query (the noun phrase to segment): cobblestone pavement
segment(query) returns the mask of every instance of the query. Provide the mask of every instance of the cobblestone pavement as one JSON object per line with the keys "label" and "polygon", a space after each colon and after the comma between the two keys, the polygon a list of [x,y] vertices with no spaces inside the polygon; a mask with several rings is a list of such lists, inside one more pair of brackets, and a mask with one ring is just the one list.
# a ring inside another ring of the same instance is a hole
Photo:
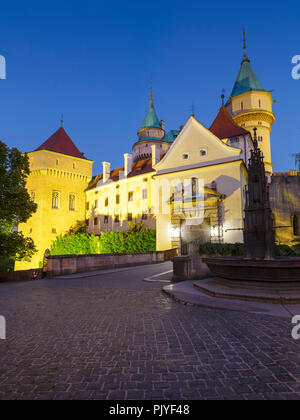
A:
{"label": "cobblestone pavement", "polygon": [[7,340],[0,340],[0,399],[187,399],[300,399],[300,341],[294,341],[291,337],[292,324],[288,319],[182,305],[173,301],[161,292],[162,284],[142,282],[142,278],[170,269],[169,262],[161,265],[138,267],[120,272],[82,279],[64,280],[43,280],[26,283],[0,284],[0,314],[7,318]]}

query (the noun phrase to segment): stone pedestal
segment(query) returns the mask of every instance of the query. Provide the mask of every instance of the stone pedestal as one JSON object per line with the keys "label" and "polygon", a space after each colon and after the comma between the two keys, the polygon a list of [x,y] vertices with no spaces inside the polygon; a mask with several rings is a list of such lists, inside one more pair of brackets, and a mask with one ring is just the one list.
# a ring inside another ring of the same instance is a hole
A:
{"label": "stone pedestal", "polygon": [[177,282],[186,280],[190,279],[191,265],[191,258],[188,256],[178,256],[172,258],[173,266],[173,276],[172,280],[173,282]]}

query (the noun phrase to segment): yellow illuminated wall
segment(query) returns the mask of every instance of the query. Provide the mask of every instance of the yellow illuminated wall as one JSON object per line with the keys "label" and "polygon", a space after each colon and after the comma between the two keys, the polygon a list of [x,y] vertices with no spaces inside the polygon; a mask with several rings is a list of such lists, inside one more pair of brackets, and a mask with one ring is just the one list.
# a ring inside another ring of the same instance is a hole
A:
{"label": "yellow illuminated wall", "polygon": [[38,251],[33,257],[30,263],[25,261],[16,262],[15,270],[21,270],[39,267],[46,249],[50,247],[51,242],[55,239],[57,235],[65,233],[76,220],[84,220],[85,216],[85,190],[92,176],[92,161],[44,150],[28,153],[30,164],[31,173],[27,181],[27,188],[29,192],[38,206],[37,212],[24,224],[19,225],[19,230],[33,239]]}

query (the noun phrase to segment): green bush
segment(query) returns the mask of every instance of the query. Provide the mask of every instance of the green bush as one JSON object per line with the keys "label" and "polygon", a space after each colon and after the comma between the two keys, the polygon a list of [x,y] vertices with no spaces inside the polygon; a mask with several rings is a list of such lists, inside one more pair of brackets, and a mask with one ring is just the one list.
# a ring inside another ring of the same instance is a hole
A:
{"label": "green bush", "polygon": [[100,243],[100,253],[124,253],[141,252],[156,251],[156,232],[153,230],[141,230],[143,231],[119,232],[110,232],[101,234]]}
{"label": "green bush", "polygon": [[216,243],[203,243],[205,244],[200,244],[199,249],[199,254],[202,255],[210,255],[231,256],[243,256],[244,254],[244,245],[241,243],[236,243],[232,244],[226,243],[222,244]]}
{"label": "green bush", "polygon": [[84,233],[60,235],[51,243],[50,252],[53,255],[67,255],[86,254],[109,253],[126,253],[156,251],[156,232],[153,230],[142,230],[140,231],[112,232],[102,233],[100,237],[92,234]]}
{"label": "green bush", "polygon": [[90,254],[94,254],[99,253],[100,245],[99,237],[98,236],[86,233],[79,233],[75,235],[63,235],[57,236],[55,240],[50,247],[50,251],[51,255],[67,255]]}
{"label": "green bush", "polygon": [[290,257],[295,256],[297,255],[294,249],[293,248],[287,245],[282,245],[282,244],[280,245],[275,245],[275,256],[280,257]]}
{"label": "green bush", "polygon": [[15,263],[14,259],[10,257],[1,257],[0,260],[0,272],[7,272],[14,271],[14,267]]}
{"label": "green bush", "polygon": [[[199,255],[206,255],[213,256],[211,255],[226,256],[240,256],[240,257],[244,256],[244,244],[240,243],[229,244],[229,243],[220,244],[214,243],[204,243],[199,246]],[[300,245],[295,245],[291,247],[287,245],[275,245],[275,257],[287,257],[300,256]]]}

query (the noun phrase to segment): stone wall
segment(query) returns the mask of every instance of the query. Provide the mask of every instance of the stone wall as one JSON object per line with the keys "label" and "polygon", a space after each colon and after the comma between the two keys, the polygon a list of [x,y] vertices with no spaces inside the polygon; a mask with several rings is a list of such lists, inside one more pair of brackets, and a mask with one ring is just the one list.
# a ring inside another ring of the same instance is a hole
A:
{"label": "stone wall", "polygon": [[24,281],[29,281],[37,279],[42,278],[42,269],[31,269],[27,270],[21,270],[9,272],[0,272],[0,282]]}
{"label": "stone wall", "polygon": [[293,228],[293,215],[300,215],[300,174],[292,174],[292,172],[285,174],[277,174],[272,176],[272,181],[270,185],[270,202],[274,219],[274,224],[277,229],[275,229],[275,239],[277,244],[286,244],[291,245],[300,243],[300,235],[294,235]]}
{"label": "stone wall", "polygon": [[178,253],[177,248],[164,251],[156,251],[140,253],[101,254],[77,255],[49,256],[47,266],[47,277],[51,277],[69,274],[92,271],[118,268],[142,265],[159,263],[170,260],[173,257]]}

